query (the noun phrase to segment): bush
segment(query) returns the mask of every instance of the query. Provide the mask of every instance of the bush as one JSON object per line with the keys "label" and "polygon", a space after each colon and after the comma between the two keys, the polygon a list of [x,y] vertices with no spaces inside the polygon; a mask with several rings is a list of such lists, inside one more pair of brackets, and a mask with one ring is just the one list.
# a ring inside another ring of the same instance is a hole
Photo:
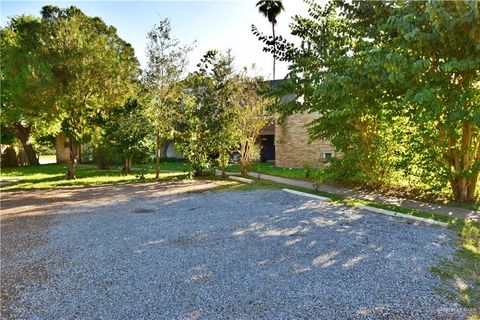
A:
{"label": "bush", "polygon": [[215,175],[215,169],[212,163],[213,161],[210,159],[198,158],[194,161],[190,162],[190,167],[189,165],[187,173],[188,172],[190,177],[192,178],[195,176],[210,176]]}
{"label": "bush", "polygon": [[146,165],[141,168],[141,169],[136,175],[136,179],[142,182],[144,182],[146,181],[146,177],[145,177],[149,171],[151,167],[148,165]]}
{"label": "bush", "polygon": [[108,169],[112,166],[116,164],[117,160],[117,156],[114,148],[110,145],[107,143],[103,142],[93,148],[93,156],[94,162],[97,166],[99,169],[104,170]]}
{"label": "bush", "polygon": [[341,181],[339,182],[350,181],[360,183],[364,183],[369,182],[364,172],[359,167],[357,162],[353,159],[349,157],[345,157],[341,158],[333,158],[329,159],[329,166],[320,166],[324,180],[335,181]]}
{"label": "bush", "polygon": [[303,164],[304,173],[304,177],[308,179],[312,177],[314,173],[313,167],[311,162],[309,161],[304,161]]}

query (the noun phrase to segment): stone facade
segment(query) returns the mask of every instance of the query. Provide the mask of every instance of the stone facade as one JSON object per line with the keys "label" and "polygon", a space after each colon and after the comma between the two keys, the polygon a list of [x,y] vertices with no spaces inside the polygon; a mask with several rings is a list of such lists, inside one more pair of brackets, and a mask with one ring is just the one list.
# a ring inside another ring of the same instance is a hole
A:
{"label": "stone facade", "polygon": [[316,166],[321,160],[330,155],[335,156],[334,149],[328,140],[317,140],[309,143],[309,137],[306,126],[311,121],[318,117],[318,115],[305,113],[290,115],[280,124],[275,124],[275,165],[279,167],[301,167],[306,163]]}
{"label": "stone facade", "polygon": [[69,140],[68,139],[63,133],[59,133],[55,138],[56,159],[56,163],[60,164],[64,164],[69,162],[70,158]]}

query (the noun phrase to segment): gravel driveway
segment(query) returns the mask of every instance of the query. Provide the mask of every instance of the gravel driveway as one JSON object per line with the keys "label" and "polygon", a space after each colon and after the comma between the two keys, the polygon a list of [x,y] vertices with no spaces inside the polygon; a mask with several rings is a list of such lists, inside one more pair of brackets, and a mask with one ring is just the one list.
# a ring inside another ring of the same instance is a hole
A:
{"label": "gravel driveway", "polygon": [[303,319],[460,319],[466,317],[457,306],[434,294],[432,290],[442,284],[428,269],[441,257],[448,257],[453,250],[451,233],[444,228],[412,224],[393,218],[340,206],[336,206],[281,191],[260,190],[249,192],[221,192],[148,194],[135,192],[125,195],[123,200],[108,197],[57,206],[53,213],[32,217],[10,216],[1,220],[6,233],[2,241],[2,309],[5,318],[58,319]]}

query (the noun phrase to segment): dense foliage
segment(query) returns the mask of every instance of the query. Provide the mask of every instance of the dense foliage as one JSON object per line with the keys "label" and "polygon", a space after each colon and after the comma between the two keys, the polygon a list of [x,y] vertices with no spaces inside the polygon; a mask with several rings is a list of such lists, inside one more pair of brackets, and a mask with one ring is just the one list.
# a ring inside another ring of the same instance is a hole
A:
{"label": "dense foliage", "polygon": [[332,1],[326,7],[307,0],[309,7],[309,17],[295,17],[291,26],[292,34],[301,40],[301,46],[296,46],[280,38],[276,47],[264,36],[253,30],[267,46],[266,51],[282,50],[276,55],[292,64],[287,79],[277,92],[281,96],[291,92],[301,98],[286,104],[279,104],[277,110],[285,116],[295,112],[309,112],[319,115],[309,128],[312,139],[329,139],[344,156],[337,164],[340,175],[360,178],[364,181],[377,184],[391,184],[408,183],[410,187],[419,187],[439,191],[450,185],[451,193],[455,201],[474,202],[480,168],[480,10],[477,2],[356,2]]}
{"label": "dense foliage", "polygon": [[15,132],[26,153],[30,164],[38,164],[38,160],[31,141],[31,136],[33,131],[47,132],[59,126],[51,125],[56,119],[57,112],[53,99],[58,87],[54,80],[53,70],[48,61],[47,53],[42,43],[45,32],[44,25],[40,19],[29,16],[19,16],[11,19],[6,27],[0,30],[1,70],[1,123],[4,130]]}
{"label": "dense foliage", "polygon": [[179,106],[179,116],[176,128],[176,144],[192,165],[192,171],[194,175],[203,175],[212,173],[213,166],[216,160],[221,170],[223,175],[233,152],[239,152],[240,160],[245,171],[252,159],[255,150],[254,145],[257,141],[260,130],[268,119],[266,111],[267,100],[261,95],[264,84],[263,79],[247,77],[246,72],[240,73],[234,71],[233,64],[233,59],[229,52],[221,53],[214,50],[206,52],[198,66],[198,70],[188,76],[185,82],[185,98]]}
{"label": "dense foliage", "polygon": [[233,96],[235,88],[233,59],[229,53],[221,54],[216,51],[208,51],[203,57],[198,65],[198,70],[188,76],[185,83],[189,99],[183,102],[182,117],[178,126],[178,147],[191,163],[194,175],[203,175],[212,172],[213,157],[219,157],[223,168],[236,141],[236,133],[233,129],[233,111],[234,101]]}
{"label": "dense foliage", "polygon": [[193,45],[183,45],[174,36],[168,19],[162,20],[147,34],[147,65],[142,75],[132,47],[118,36],[115,28],[107,25],[98,17],[89,17],[75,7],[61,8],[53,6],[44,6],[40,17],[22,16],[11,18],[8,25],[0,30],[1,49],[2,141],[14,143],[12,132],[21,141],[31,164],[39,164],[32,140],[53,145],[57,134],[62,133],[66,138],[57,145],[60,151],[67,143],[70,159],[66,179],[75,179],[77,161],[93,160],[99,168],[105,169],[121,161],[124,172],[129,173],[133,161],[145,162],[151,160],[152,146],[155,146],[156,176],[160,178],[160,160],[162,146],[173,140],[189,161],[196,175],[212,173],[215,160],[225,172],[233,151],[240,150],[242,161],[251,161],[253,146],[263,123],[266,104],[260,94],[261,79],[252,79],[234,69],[233,58],[229,52],[220,54],[214,50],[208,52],[201,61],[196,72],[187,75],[188,55]]}
{"label": "dense foliage", "polygon": [[152,131],[148,124],[149,122],[142,105],[136,100],[130,99],[121,107],[115,108],[106,121],[104,125],[104,136],[103,140],[113,147],[117,154],[122,158],[123,166],[122,171],[126,173],[131,172],[132,163],[134,157],[138,160],[148,160],[151,149]]}
{"label": "dense foliage", "polygon": [[139,74],[138,62],[130,45],[118,37],[115,28],[104,24],[100,18],[90,18],[74,7],[63,9],[47,6],[42,9],[42,18],[48,31],[48,37],[44,40],[46,49],[50,58],[49,62],[60,85],[60,92],[56,96],[56,101],[62,112],[62,130],[70,139],[70,148],[71,158],[67,178],[75,178],[75,144],[84,142],[88,135],[94,117],[107,110],[124,103],[131,93],[132,87]]}
{"label": "dense foliage", "polygon": [[[70,140],[70,164],[67,174],[68,179],[74,179],[78,149],[77,145],[88,140],[94,127],[94,121],[96,117],[110,109],[123,104],[131,93],[139,74],[139,66],[131,46],[118,36],[115,28],[108,26],[98,17],[89,17],[74,6],[64,9],[53,6],[45,6],[42,10],[40,19],[23,16],[11,19],[10,23],[2,32],[2,101],[5,108],[2,108],[2,122],[7,126],[14,126],[25,150],[29,150],[28,142],[32,129],[57,131],[61,129]],[[29,163],[39,163],[32,158]]]}

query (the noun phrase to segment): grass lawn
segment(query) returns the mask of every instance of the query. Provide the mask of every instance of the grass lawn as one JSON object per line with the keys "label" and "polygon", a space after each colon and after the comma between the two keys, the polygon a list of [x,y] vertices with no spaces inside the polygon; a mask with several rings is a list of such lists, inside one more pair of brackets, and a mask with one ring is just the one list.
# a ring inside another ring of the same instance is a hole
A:
{"label": "grass lawn", "polygon": [[[311,180],[305,177],[305,170],[302,168],[288,168],[276,167],[270,163],[255,163],[250,166],[250,171],[257,172],[269,175],[277,176],[294,179],[301,180]],[[233,164],[228,166],[226,172],[232,172],[236,173],[240,172],[240,164]],[[314,173],[314,169],[312,169],[312,173]]]}
{"label": "grass lawn", "polygon": [[445,286],[436,289],[437,293],[443,295],[452,300],[457,302],[463,307],[468,309],[472,315],[469,319],[473,319],[480,320],[480,222],[465,221],[461,220],[450,224],[449,228],[460,234],[456,244],[458,248],[451,259],[442,260],[437,266],[431,268],[431,271],[439,276],[442,280]]}
{"label": "grass lawn", "polygon": [[[269,175],[276,176],[293,179],[307,181],[313,181],[313,179],[306,177],[305,173],[305,169],[301,168],[291,168],[275,167],[274,164],[268,163],[255,163],[251,165],[250,172],[257,172]],[[453,201],[436,201],[435,199],[427,198],[423,198],[421,199],[412,194],[409,198],[416,200],[431,202],[436,202],[453,207],[458,207],[467,209],[472,210],[480,210],[480,201],[475,204],[470,204],[460,203]],[[228,166],[226,171],[236,173],[240,172],[240,168],[239,164],[234,164],[229,166]],[[312,176],[316,174],[316,169],[311,167],[310,172]],[[376,192],[383,193],[382,191],[372,190]],[[400,195],[401,197],[406,195]]]}
{"label": "grass lawn", "polygon": [[[67,170],[67,165],[63,164],[46,164],[37,166],[27,166],[11,168],[5,168],[1,170],[0,177],[3,182],[0,188],[0,190],[21,189],[47,188],[69,186],[90,186],[104,184],[134,182],[139,182],[136,176],[141,170],[140,166],[134,167],[134,171],[129,174],[123,174],[120,168],[105,170],[98,170],[95,165],[85,164],[81,164],[77,166],[77,179],[73,180],[65,180],[65,174]],[[183,175],[182,171],[187,167],[187,164],[182,162],[165,162],[161,164],[161,170],[180,171],[171,173],[165,172],[161,173],[161,180],[174,178]],[[150,166],[145,177],[147,182],[155,179],[155,170],[154,166]]]}

